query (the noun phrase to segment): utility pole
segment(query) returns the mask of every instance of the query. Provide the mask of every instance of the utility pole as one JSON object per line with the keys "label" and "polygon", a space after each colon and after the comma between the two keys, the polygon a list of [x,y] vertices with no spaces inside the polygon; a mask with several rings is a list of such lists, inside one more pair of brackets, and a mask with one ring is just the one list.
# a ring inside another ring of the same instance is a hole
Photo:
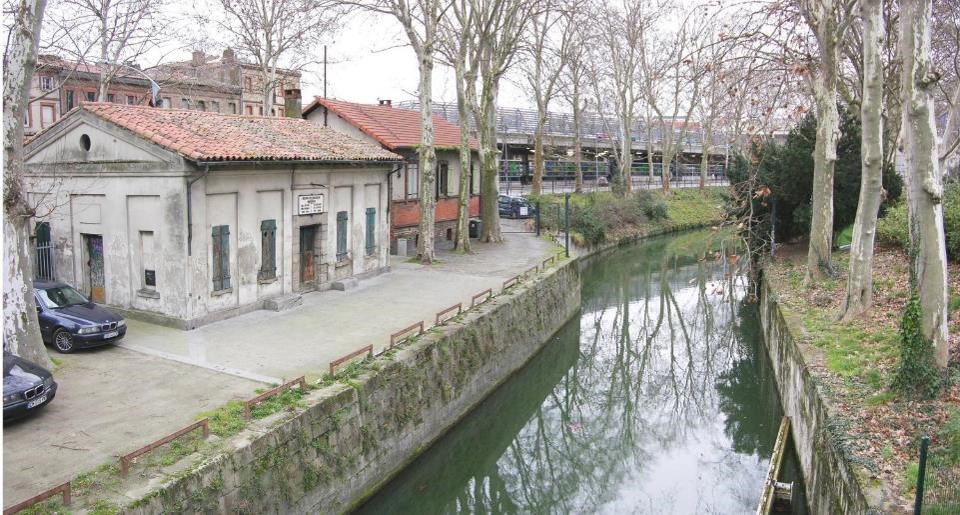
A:
{"label": "utility pole", "polygon": [[[323,98],[326,99],[327,97],[327,45],[324,45],[323,50]],[[324,127],[328,127],[328,110],[325,106],[324,111]]]}

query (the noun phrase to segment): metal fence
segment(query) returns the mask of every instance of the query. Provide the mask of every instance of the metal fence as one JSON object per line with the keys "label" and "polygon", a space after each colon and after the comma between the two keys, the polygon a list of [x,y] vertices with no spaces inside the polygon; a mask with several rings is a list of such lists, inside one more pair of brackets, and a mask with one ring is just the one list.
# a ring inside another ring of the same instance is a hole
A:
{"label": "metal fence", "polygon": [[54,253],[54,244],[50,241],[39,241],[35,245],[34,276],[35,280],[46,280],[51,281],[55,279],[54,261],[53,257]]}
{"label": "metal fence", "polygon": [[928,456],[927,448],[930,440],[925,437],[921,441],[917,473],[917,480],[915,496],[914,514],[947,514],[960,515],[960,464],[954,462],[948,454],[938,453]]}

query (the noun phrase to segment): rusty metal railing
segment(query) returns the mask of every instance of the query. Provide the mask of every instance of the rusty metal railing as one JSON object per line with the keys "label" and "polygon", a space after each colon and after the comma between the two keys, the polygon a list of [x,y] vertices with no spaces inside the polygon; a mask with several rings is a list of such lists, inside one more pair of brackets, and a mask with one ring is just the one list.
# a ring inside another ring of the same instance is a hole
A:
{"label": "rusty metal railing", "polygon": [[417,333],[411,336],[416,336],[422,334],[424,331],[424,325],[423,321],[419,321],[394,333],[390,335],[390,342],[389,347],[392,348],[399,340],[403,340],[409,337],[410,335],[404,338],[397,338],[410,332],[415,329],[418,329]]}
{"label": "rusty metal railing", "polygon": [[69,482],[67,482],[47,490],[28,499],[3,510],[3,515],[11,515],[23,510],[31,507],[58,494],[62,494],[62,500],[61,505],[68,506],[72,503],[71,494],[71,487]]}
{"label": "rusty metal railing", "polygon": [[329,363],[329,369],[331,378],[336,378],[335,371],[336,367],[358,356],[367,353],[369,358],[373,356],[373,345],[367,345]]}
{"label": "rusty metal railing", "polygon": [[304,376],[300,376],[300,377],[273,388],[257,396],[244,402],[244,419],[251,419],[251,408],[267,399],[280,393],[290,388],[295,385],[299,384],[301,393],[306,393],[306,385]]}
{"label": "rusty metal railing", "polygon": [[166,436],[125,455],[119,457],[120,470],[121,474],[125,476],[128,472],[129,464],[132,460],[139,456],[155,449],[178,438],[199,428],[202,428],[202,434],[204,439],[209,438],[209,419],[205,418]]}
{"label": "rusty metal railing", "polygon": [[455,310],[456,310],[455,316],[459,315],[462,311],[462,303],[457,303],[437,313],[436,312],[435,325],[439,325],[450,318],[444,319],[443,316]]}

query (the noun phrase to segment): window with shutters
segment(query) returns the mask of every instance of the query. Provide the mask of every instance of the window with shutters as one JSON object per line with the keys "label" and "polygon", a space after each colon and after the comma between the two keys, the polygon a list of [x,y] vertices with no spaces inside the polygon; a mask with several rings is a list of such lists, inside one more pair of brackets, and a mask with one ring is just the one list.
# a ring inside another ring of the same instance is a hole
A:
{"label": "window with shutters", "polygon": [[376,253],[376,238],[375,234],[376,228],[376,208],[367,208],[365,213],[366,215],[366,252],[369,257]]}
{"label": "window with shutters", "polygon": [[347,256],[347,224],[348,218],[347,211],[340,211],[337,213],[336,224],[336,235],[337,239],[336,252],[336,257],[337,261],[343,261]]}
{"label": "window with shutters", "polygon": [[449,167],[447,161],[440,161],[437,166],[436,191],[436,198],[440,198],[449,196]]}
{"label": "window with shutters", "polygon": [[212,271],[213,291],[216,292],[230,289],[230,270],[229,225],[212,226]]}
{"label": "window with shutters", "polygon": [[66,110],[72,109],[75,105],[75,93],[71,90],[67,90],[65,94],[66,94],[65,103],[66,101]]}
{"label": "window with shutters", "polygon": [[405,199],[414,199],[418,197],[419,178],[418,169],[418,163],[406,163],[406,170],[405,193]]}
{"label": "window with shutters", "polygon": [[257,279],[264,280],[276,279],[276,221],[272,219],[270,220],[263,220],[261,223],[261,234],[262,238],[261,249],[262,254],[261,259],[261,267]]}

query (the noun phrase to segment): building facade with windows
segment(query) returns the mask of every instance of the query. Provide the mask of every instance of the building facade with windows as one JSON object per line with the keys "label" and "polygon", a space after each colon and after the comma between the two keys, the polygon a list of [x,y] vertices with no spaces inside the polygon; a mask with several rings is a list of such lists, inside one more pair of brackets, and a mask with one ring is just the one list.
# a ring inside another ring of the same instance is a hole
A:
{"label": "building facade with windows", "polygon": [[[75,62],[50,55],[39,55],[30,90],[28,107],[24,117],[24,131],[26,136],[30,136],[52,125],[70,110],[84,102],[93,102],[97,100],[101,71],[99,66]],[[121,70],[108,87],[108,101],[128,105],[149,105],[151,88],[149,80],[138,72],[136,67],[132,65],[130,69]]]}
{"label": "building facade with windows", "polygon": [[[320,126],[325,126],[354,138],[365,140],[402,156],[404,160],[403,168],[391,178],[391,238],[394,252],[398,251],[396,241],[401,238],[408,240],[407,254],[415,253],[420,217],[420,182],[418,146],[420,142],[420,116],[418,111],[394,108],[387,99],[377,105],[361,104],[317,97],[303,111],[304,118]],[[457,214],[461,169],[459,157],[460,133],[459,128],[434,114],[434,140],[437,158],[436,180],[433,194],[436,200],[435,215],[435,238],[442,240],[452,240]],[[470,217],[479,217],[480,170],[477,142],[471,138],[471,170],[467,170],[468,210]]]}
{"label": "building facade with windows", "polygon": [[381,273],[389,266],[389,213],[388,178],[400,166],[400,157],[377,146],[295,118],[242,117],[205,112],[89,102],[30,139],[25,147],[28,197],[37,208],[36,227],[37,256],[43,256],[45,265],[36,270],[37,275],[69,283],[101,303],[186,329],[276,303],[299,292],[330,288],[335,281]]}

